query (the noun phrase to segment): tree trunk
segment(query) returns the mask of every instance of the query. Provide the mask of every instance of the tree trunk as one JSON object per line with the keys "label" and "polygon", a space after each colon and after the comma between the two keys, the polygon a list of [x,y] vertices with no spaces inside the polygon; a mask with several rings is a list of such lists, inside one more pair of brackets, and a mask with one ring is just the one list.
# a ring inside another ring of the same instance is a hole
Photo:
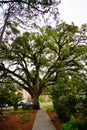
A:
{"label": "tree trunk", "polygon": [[36,110],[40,109],[39,96],[33,95],[32,98],[33,105],[33,109]]}
{"label": "tree trunk", "polygon": [[3,115],[3,112],[2,114],[3,110],[1,106],[0,109],[0,115]]}

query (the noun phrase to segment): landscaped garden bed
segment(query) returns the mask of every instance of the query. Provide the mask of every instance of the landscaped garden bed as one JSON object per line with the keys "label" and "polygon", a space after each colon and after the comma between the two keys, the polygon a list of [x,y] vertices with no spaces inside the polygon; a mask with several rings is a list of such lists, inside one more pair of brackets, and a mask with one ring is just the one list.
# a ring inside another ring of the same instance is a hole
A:
{"label": "landscaped garden bed", "polygon": [[4,111],[2,116],[1,114],[0,121],[0,130],[32,130],[33,125],[37,111],[38,110],[19,110],[17,111]]}

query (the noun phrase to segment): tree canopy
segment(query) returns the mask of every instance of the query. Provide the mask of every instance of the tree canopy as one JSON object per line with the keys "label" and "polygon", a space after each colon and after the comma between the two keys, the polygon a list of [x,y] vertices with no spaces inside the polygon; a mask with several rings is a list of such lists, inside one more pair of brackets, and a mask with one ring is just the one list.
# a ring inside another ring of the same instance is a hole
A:
{"label": "tree canopy", "polygon": [[[0,43],[5,36],[6,38],[5,34],[6,30],[11,28],[11,30],[15,29],[15,26],[24,29],[22,30],[27,29],[33,28],[33,26],[37,25],[38,20],[39,22],[40,23],[43,18],[44,16],[45,21],[46,22],[47,22],[48,18],[49,20],[52,15],[53,19],[57,17],[59,15],[58,4],[61,2],[58,0],[59,1],[53,0],[55,1],[45,0],[47,1],[39,0],[41,1],[37,0],[5,0],[7,1],[4,0],[0,1],[0,16],[1,14],[0,21],[1,21],[0,28],[0,34],[1,32],[0,39]],[[46,16],[47,14],[47,18],[45,18],[44,15]]]}
{"label": "tree canopy", "polygon": [[[76,75],[84,79],[86,72],[87,69],[85,60],[87,55],[87,37],[86,33],[87,27],[86,25],[83,25],[80,29],[72,23],[73,24],[69,25],[63,22],[64,23],[59,24],[56,28],[47,27],[46,29],[40,29],[40,32],[36,33],[32,33],[26,32],[22,35],[17,36],[13,42],[8,44],[7,45],[3,43],[2,47],[1,45],[2,58],[4,62],[3,61],[3,66],[0,65],[0,69],[5,71],[10,74],[13,80],[22,86],[25,90],[29,92],[29,93],[33,99],[33,101],[34,105],[38,106],[39,105],[38,98],[39,96],[42,92],[45,87],[54,85],[58,80],[61,77]],[[7,65],[4,64],[7,62]]]}

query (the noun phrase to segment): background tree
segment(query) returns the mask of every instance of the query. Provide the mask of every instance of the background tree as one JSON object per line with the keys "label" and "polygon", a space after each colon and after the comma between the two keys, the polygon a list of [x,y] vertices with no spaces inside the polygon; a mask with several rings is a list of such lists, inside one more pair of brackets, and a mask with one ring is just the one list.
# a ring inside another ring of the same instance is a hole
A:
{"label": "background tree", "polygon": [[[6,28],[10,27],[13,31],[15,27],[12,27],[18,24],[22,29],[26,29],[30,30],[30,26],[31,28],[38,23],[36,23],[37,19],[36,21],[37,18],[39,21],[40,16],[42,18],[46,13],[50,15],[50,18],[53,14],[53,18],[56,18],[57,17],[59,13],[58,8],[58,3],[59,5],[60,1],[55,1],[57,0],[52,1],[52,0],[51,1],[47,0],[45,1],[41,0],[43,1],[35,0],[19,0],[21,1],[14,0],[8,1],[10,0],[4,0],[0,1],[0,10],[1,16],[0,21],[1,19],[0,31],[1,35],[0,36],[0,41],[1,43],[4,33],[5,31],[6,33]],[[27,24],[27,28],[26,26]]]}
{"label": "background tree", "polygon": [[2,79],[4,80],[0,85],[0,112],[1,114],[4,106],[5,108],[6,104],[11,105],[13,106],[15,110],[16,110],[18,106],[18,102],[21,101],[23,96],[22,97],[21,89],[18,85],[11,80],[11,78],[6,78]]}
{"label": "background tree", "polygon": [[87,52],[87,46],[86,42],[87,38],[86,33],[86,25],[83,25],[79,30],[78,27],[73,24],[69,25],[65,23],[60,23],[55,29],[49,27],[45,29],[41,29],[39,33],[30,33],[26,32],[21,36],[17,37],[11,44],[7,45],[3,45],[2,51],[4,62],[3,62],[4,64],[7,60],[8,65],[0,66],[2,70],[6,70],[11,76],[13,80],[19,84],[27,91],[28,91],[31,96],[32,97],[35,108],[39,108],[39,101],[38,99],[40,95],[45,87],[54,85],[58,80],[60,78],[65,76],[63,75],[67,75],[72,77],[73,75],[77,75],[82,77],[85,76],[86,69],[86,65],[84,61],[85,56],[86,58]]}

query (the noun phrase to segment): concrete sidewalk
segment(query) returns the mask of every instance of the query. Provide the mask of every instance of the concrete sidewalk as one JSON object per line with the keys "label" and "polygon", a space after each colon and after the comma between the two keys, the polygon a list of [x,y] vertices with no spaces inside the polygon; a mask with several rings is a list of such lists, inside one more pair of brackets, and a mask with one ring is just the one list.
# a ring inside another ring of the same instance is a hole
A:
{"label": "concrete sidewalk", "polygon": [[44,108],[40,108],[42,109],[38,110],[35,121],[33,127],[33,129],[31,130],[56,130],[56,129],[50,120],[50,119],[45,109]]}

